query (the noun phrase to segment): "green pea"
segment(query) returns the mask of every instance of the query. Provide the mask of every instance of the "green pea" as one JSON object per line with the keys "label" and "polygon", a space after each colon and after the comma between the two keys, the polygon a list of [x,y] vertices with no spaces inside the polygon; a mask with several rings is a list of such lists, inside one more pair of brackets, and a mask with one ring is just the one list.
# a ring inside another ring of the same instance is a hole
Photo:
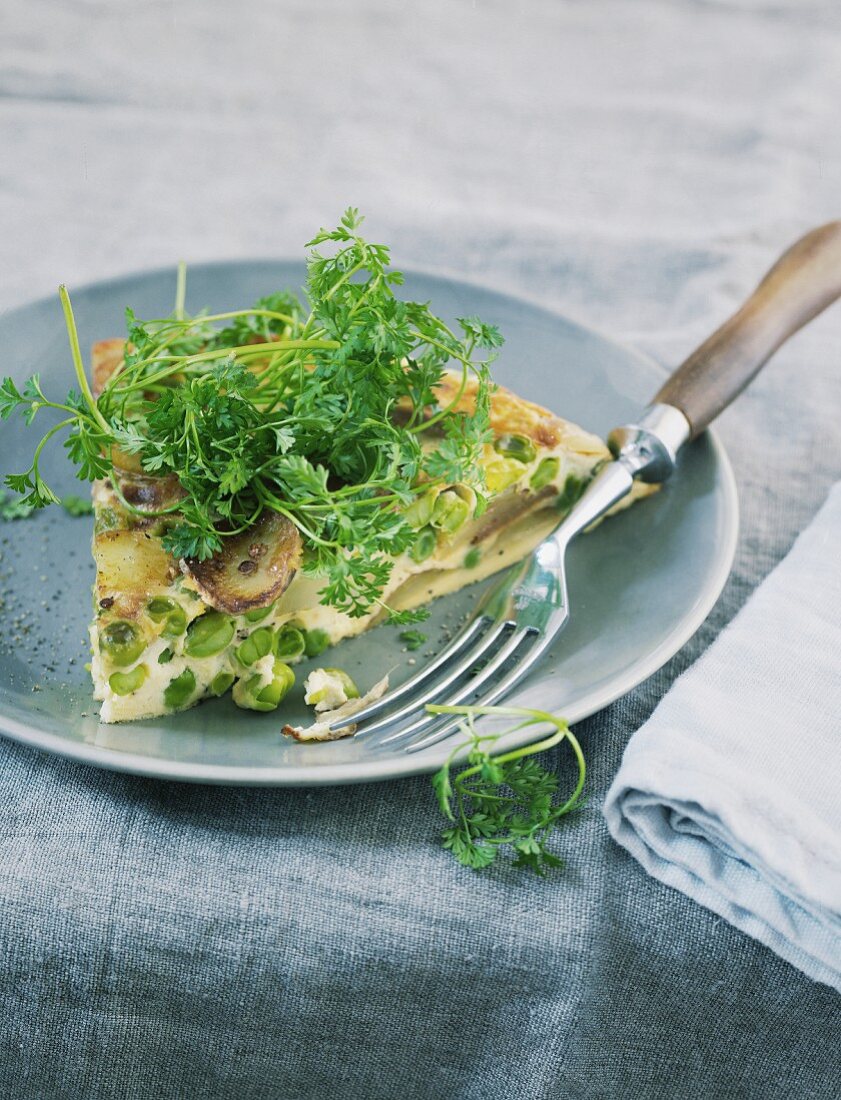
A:
{"label": "green pea", "polygon": [[288,694],[295,682],[295,675],[291,667],[276,658],[273,665],[273,678],[270,684],[259,692],[257,699],[262,702],[275,706]]}
{"label": "green pea", "polygon": [[306,640],[304,634],[300,629],[287,625],[279,629],[276,635],[274,653],[284,661],[294,660],[303,656],[306,652]]}
{"label": "green pea", "polygon": [[103,629],[99,634],[100,647],[110,658],[113,663],[121,668],[131,665],[142,653],[146,646],[145,640],[139,627],[134,623],[123,620],[115,620]]}
{"label": "green pea", "polygon": [[481,553],[478,547],[474,547],[466,554],[463,563],[463,568],[472,569],[478,565],[481,558]]}
{"label": "green pea", "polygon": [[174,655],[172,649],[166,648],[161,651],[157,659],[159,664],[164,664],[169,663],[172,659]]}
{"label": "green pea", "polygon": [[330,638],[326,631],[319,629],[305,630],[305,653],[308,658],[316,657],[325,650],[330,644]]}
{"label": "green pea", "polygon": [[523,465],[518,461],[505,458],[498,458],[486,463],[484,467],[485,478],[487,489],[492,493],[497,493],[502,491],[519,480],[524,475]]}
{"label": "green pea", "polygon": [[217,697],[226,693],[234,682],[235,676],[231,673],[223,671],[217,674],[211,682],[209,687],[210,693]]}
{"label": "green pea", "polygon": [[171,708],[177,708],[183,706],[194,692],[196,685],[195,675],[190,668],[186,668],[170,682],[164,691],[164,703]]}
{"label": "green pea", "polygon": [[187,623],[186,614],[182,608],[178,607],[166,620],[166,624],[161,634],[165,637],[176,637],[182,635],[186,629]]}
{"label": "green pea", "polygon": [[534,443],[526,437],[519,435],[506,434],[497,438],[494,443],[494,449],[500,454],[524,464],[529,464],[535,460],[537,453]]}
{"label": "green pea", "polygon": [[245,620],[250,623],[257,623],[263,620],[274,610],[275,604],[273,603],[268,606],[263,608],[259,608],[246,612],[244,616]]}
{"label": "green pea", "polygon": [[414,543],[409,551],[409,555],[415,562],[419,563],[427,559],[434,553],[437,546],[437,537],[435,532],[431,527],[427,527],[420,531]]}
{"label": "green pea", "polygon": [[260,627],[245,639],[236,649],[236,657],[244,666],[249,666],[267,655],[272,651],[274,644],[274,633],[270,627]]}
{"label": "green pea", "polygon": [[531,477],[530,482],[530,487],[534,490],[539,490],[555,480],[557,477],[560,466],[560,461],[558,457],[551,456],[543,459]]}
{"label": "green pea", "polygon": [[234,701],[239,707],[260,711],[270,711],[275,709],[291,688],[295,681],[294,671],[287,665],[276,658],[273,667],[273,677],[269,684],[261,687],[261,678],[258,674],[245,680],[241,679],[234,685],[233,694]]}
{"label": "green pea", "polygon": [[[352,679],[344,670],[336,668],[325,668],[321,671],[339,680],[344,690],[347,700],[359,698],[360,694],[358,689]],[[329,688],[325,687],[312,693],[308,693],[305,697],[305,702],[310,705],[316,705],[322,701],[326,696]]]}
{"label": "green pea", "polygon": [[355,699],[360,697],[360,692],[352,679],[344,670],[332,668],[325,670],[338,676],[342,681],[348,699]]}
{"label": "green pea", "polygon": [[562,490],[557,500],[557,506],[559,510],[564,511],[569,509],[575,504],[582,494],[586,486],[586,482],[574,474],[570,473],[567,477]]}
{"label": "green pea", "polygon": [[109,678],[109,685],[114,693],[121,696],[129,695],[140,688],[148,676],[148,669],[145,665],[141,664],[127,672],[113,672]]}
{"label": "green pea", "polygon": [[147,612],[155,623],[164,622],[162,633],[163,637],[177,637],[184,633],[187,623],[186,614],[180,605],[175,601],[167,597],[154,597],[147,605]]}
{"label": "green pea", "polygon": [[230,642],[234,634],[234,623],[219,612],[210,611],[192,621],[188,629],[184,649],[186,655],[199,658],[212,656],[223,650]]}
{"label": "green pea", "polygon": [[439,490],[431,490],[417,497],[404,513],[404,517],[410,526],[417,529],[426,526],[431,520]]}
{"label": "green pea", "polygon": [[470,504],[453,490],[446,490],[439,495],[436,501],[431,520],[431,526],[452,534],[461,527],[470,515]]}
{"label": "green pea", "polygon": [[168,616],[178,606],[175,601],[167,597],[159,597],[154,598],[147,603],[147,611],[152,619],[156,622],[160,622]]}

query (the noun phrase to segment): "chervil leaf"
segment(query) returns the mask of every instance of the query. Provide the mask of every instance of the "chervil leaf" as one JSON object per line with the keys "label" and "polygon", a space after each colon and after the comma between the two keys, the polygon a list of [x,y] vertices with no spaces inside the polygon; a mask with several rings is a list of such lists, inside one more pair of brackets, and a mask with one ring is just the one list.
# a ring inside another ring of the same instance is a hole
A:
{"label": "chervil leaf", "polygon": [[502,346],[504,340],[497,326],[485,324],[478,317],[473,316],[458,319],[458,323],[465,335],[473,338],[477,346],[488,349],[494,349]]}
{"label": "chervil leaf", "polygon": [[194,558],[201,561],[206,560],[221,549],[221,539],[215,531],[205,529],[184,521],[175,525],[166,532],[162,539],[163,547],[176,558]]}
{"label": "chervil leaf", "polygon": [[6,477],[5,484],[16,492],[23,495],[23,505],[31,509],[39,509],[54,503],[59,503],[60,499],[49,486],[40,476],[36,461],[26,473],[18,475],[11,474]]}
{"label": "chervil leaf", "polygon": [[93,512],[93,506],[91,500],[71,494],[61,498],[61,504],[65,511],[71,516],[76,517],[91,515]]}
{"label": "chervil leaf", "polygon": [[[397,610],[389,608],[387,622],[392,625],[399,625],[403,626],[421,623],[426,621],[429,616],[429,612],[427,608],[421,607],[421,608]],[[416,634],[419,632],[408,632],[407,633]],[[407,648],[417,648],[411,645]]]}
{"label": "chervil leaf", "polygon": [[[478,869],[488,866],[503,847],[514,852],[513,866],[530,870],[540,875],[563,864],[546,846],[560,819],[579,805],[585,777],[585,762],[579,745],[563,720],[543,712],[512,707],[428,706],[430,713],[463,716],[466,740],[459,743],[432,781],[441,811],[452,824],[442,832],[442,843],[463,865]],[[506,715],[523,719],[515,730],[546,723],[556,731],[538,743],[494,756],[493,745],[510,732],[482,735],[476,730],[475,719],[482,715]],[[578,780],[572,793],[564,802],[556,799],[560,779],[541,765],[533,754],[550,748],[566,739],[571,744],[578,767]],[[454,760],[467,753],[467,766],[455,773]]]}
{"label": "chervil leaf", "polygon": [[34,512],[34,507],[25,503],[20,497],[14,497],[5,492],[0,491],[0,520],[9,521],[26,518]]}
{"label": "chervil leaf", "polygon": [[0,418],[7,419],[16,408],[25,403],[25,399],[15,384],[11,377],[5,377],[0,385]]}
{"label": "chervil leaf", "polygon": [[462,865],[477,870],[488,867],[496,858],[497,851],[495,847],[474,840],[460,828],[453,827],[442,831],[442,844],[444,848],[450,850],[455,857]]}

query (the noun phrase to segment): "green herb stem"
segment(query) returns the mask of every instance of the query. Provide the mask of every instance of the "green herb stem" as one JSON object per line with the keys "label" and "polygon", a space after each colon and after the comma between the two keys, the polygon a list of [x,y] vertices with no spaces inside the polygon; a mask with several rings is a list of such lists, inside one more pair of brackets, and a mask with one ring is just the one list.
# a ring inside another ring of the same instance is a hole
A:
{"label": "green herb stem", "polygon": [[109,432],[109,426],[100,412],[89,385],[82,358],[79,343],[77,330],[70,297],[65,284],[60,284],[59,293],[65,320],[71,351],[71,355],[77,380],[81,391],[94,419],[105,432]]}
{"label": "green herb stem", "polygon": [[174,312],[176,320],[180,322],[184,321],[186,294],[187,267],[184,261],[180,261],[177,270],[177,275],[176,294]]}

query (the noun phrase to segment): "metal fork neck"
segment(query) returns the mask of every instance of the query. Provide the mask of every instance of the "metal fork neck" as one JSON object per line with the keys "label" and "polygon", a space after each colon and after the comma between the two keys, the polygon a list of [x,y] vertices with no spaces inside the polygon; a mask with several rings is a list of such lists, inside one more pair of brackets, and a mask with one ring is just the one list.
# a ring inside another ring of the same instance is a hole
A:
{"label": "metal fork neck", "polygon": [[586,529],[631,491],[633,484],[633,475],[629,468],[621,461],[606,461],[592,479],[581,497],[554,533],[553,540],[563,547],[578,534]]}
{"label": "metal fork neck", "polygon": [[683,413],[675,407],[667,404],[655,404],[648,407],[637,423],[616,428],[608,435],[608,445],[614,457],[626,467],[633,477],[645,482],[656,483],[666,481],[674,469],[678,450],[690,437],[690,425]]}
{"label": "metal fork neck", "polygon": [[595,476],[580,499],[555,533],[554,538],[558,544],[566,544],[577,534],[588,527],[631,491],[635,479],[651,482],[661,482],[667,479],[674,468],[678,449],[689,438],[690,426],[683,413],[669,405],[652,405],[644,413],[637,423],[614,429],[607,441],[616,461],[605,463]]}

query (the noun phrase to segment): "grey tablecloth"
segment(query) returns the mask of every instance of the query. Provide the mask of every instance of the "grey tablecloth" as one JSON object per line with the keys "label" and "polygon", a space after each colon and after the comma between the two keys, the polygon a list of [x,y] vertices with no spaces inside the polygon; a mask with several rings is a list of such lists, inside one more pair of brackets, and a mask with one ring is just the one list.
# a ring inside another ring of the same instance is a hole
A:
{"label": "grey tablecloth", "polygon": [[[578,730],[591,762],[590,806],[565,832],[568,871],[543,883],[499,869],[480,878],[455,866],[433,843],[438,824],[426,779],[335,790],[265,792],[192,788],[98,773],[4,743],[0,747],[0,1088],[3,1097],[758,1097],[836,1097],[839,1071],[839,998],[681,895],[653,881],[609,840],[598,806],[629,736],[791,544],[841,472],[841,314],[837,310],[794,341],[720,424],[740,484],[744,525],[735,569],[723,599],[696,638],[660,674]],[[834,1],[432,2],[146,2],[7,0],[0,12],[0,308],[69,284],[184,258],[298,254],[307,235],[351,201],[372,213],[372,226],[406,265],[448,269],[535,296],[674,362],[727,313],[789,238],[841,211],[841,19]]]}

